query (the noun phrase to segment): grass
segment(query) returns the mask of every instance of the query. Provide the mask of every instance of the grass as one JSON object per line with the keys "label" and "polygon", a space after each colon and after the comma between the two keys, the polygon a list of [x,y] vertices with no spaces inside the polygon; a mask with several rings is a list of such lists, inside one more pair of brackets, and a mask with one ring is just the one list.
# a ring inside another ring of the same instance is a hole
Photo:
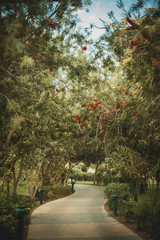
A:
{"label": "grass", "polygon": [[76,181],[76,184],[91,185],[93,185],[93,181]]}
{"label": "grass", "polygon": [[[147,202],[151,202],[149,203],[153,202],[156,194],[156,184],[150,184],[152,185],[148,185],[148,189],[147,189],[146,193],[142,194],[139,195],[139,199],[138,202],[140,203]],[[160,202],[160,188],[159,188],[156,199],[156,204],[158,204],[159,206]]]}
{"label": "grass", "polygon": [[94,185],[93,182],[94,181],[76,181],[75,185],[76,184],[90,185],[97,186],[103,186],[103,184],[96,184]]}

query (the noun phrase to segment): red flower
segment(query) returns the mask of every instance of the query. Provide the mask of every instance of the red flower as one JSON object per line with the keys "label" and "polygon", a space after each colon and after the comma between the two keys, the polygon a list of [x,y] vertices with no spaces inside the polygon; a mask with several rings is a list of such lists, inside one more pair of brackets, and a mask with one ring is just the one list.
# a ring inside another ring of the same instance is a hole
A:
{"label": "red flower", "polygon": [[93,106],[92,105],[90,102],[87,107]]}
{"label": "red flower", "polygon": [[137,118],[141,117],[140,116],[138,113],[134,116]]}
{"label": "red flower", "polygon": [[107,138],[107,134],[106,135],[105,133],[104,138]]}
{"label": "red flower", "polygon": [[50,72],[54,71],[53,70],[51,66],[49,66],[49,67]]}
{"label": "red flower", "polygon": [[97,99],[94,99],[94,101],[97,101]]}
{"label": "red flower", "polygon": [[91,109],[94,111],[96,111],[96,108],[94,107]]}
{"label": "red flower", "polygon": [[100,125],[102,125],[104,121],[105,120],[101,120]]}
{"label": "red flower", "polygon": [[50,23],[49,21],[48,26],[52,27],[50,28],[55,28],[57,26],[53,23]]}
{"label": "red flower", "polygon": [[106,115],[104,114],[100,115],[103,117]]}
{"label": "red flower", "polygon": [[129,90],[125,89],[121,89],[122,92],[127,92]]}
{"label": "red flower", "polygon": [[101,109],[101,105],[100,104],[99,109]]}
{"label": "red flower", "polygon": [[132,49],[135,45],[135,40],[131,40],[130,45],[130,49]]}
{"label": "red flower", "polygon": [[80,107],[85,107],[87,105],[85,104],[84,104]]}
{"label": "red flower", "polygon": [[83,50],[87,50],[87,47],[85,46],[82,47]]}
{"label": "red flower", "polygon": [[95,104],[101,104],[103,102],[100,101]]}
{"label": "red flower", "polygon": [[117,104],[115,106],[116,109],[120,108],[120,106],[121,105]]}
{"label": "red flower", "polygon": [[127,27],[127,30],[131,30],[137,28],[139,28],[139,25],[132,20],[131,20],[127,15],[126,20],[130,25],[131,23],[131,27]]}
{"label": "red flower", "polygon": [[117,86],[120,86],[120,84],[117,84]]}
{"label": "red flower", "polygon": [[82,130],[83,128],[83,122],[80,127]]}
{"label": "red flower", "polygon": [[156,63],[155,61],[155,65],[159,65],[160,64],[160,60],[159,59]]}
{"label": "red flower", "polygon": [[79,115],[75,115],[74,117],[76,122],[77,120],[80,124],[80,117],[77,116]]}
{"label": "red flower", "polygon": [[136,25],[134,24],[136,23],[127,16],[126,19],[126,21],[132,25]]}
{"label": "red flower", "polygon": [[124,102],[123,105],[126,107],[128,107],[128,103]]}
{"label": "red flower", "polygon": [[56,90],[59,94],[59,90],[57,89]]}
{"label": "red flower", "polygon": [[30,54],[37,59],[39,59],[39,57],[32,53]]}

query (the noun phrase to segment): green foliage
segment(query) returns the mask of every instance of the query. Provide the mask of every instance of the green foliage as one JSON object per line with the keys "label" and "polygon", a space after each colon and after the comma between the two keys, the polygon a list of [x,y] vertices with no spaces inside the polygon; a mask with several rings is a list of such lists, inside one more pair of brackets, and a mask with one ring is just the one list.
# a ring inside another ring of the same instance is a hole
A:
{"label": "green foliage", "polygon": [[82,165],[81,168],[82,173],[83,172],[87,172],[88,169],[87,169],[86,165]]}
{"label": "green foliage", "polygon": [[105,178],[105,169],[104,165],[100,165],[97,170],[96,180],[97,184],[103,183]]}
{"label": "green foliage", "polygon": [[118,208],[117,213],[118,215],[125,216],[127,222],[128,221],[129,221],[131,218],[132,220],[135,215],[135,209],[136,203],[131,195],[130,194],[130,198],[125,199],[127,200],[122,200],[122,198]]}
{"label": "green foliage", "polygon": [[121,202],[129,200],[132,196],[129,190],[129,184],[123,183],[110,183],[105,187],[104,192],[107,198],[107,202],[110,208],[112,208],[112,202],[111,195],[113,194],[117,194],[118,196],[118,203],[120,207],[121,203]]}
{"label": "green foliage", "polygon": [[[16,238],[16,233],[18,224],[18,220],[16,214],[15,216],[15,211],[18,205],[19,206],[24,206],[26,209],[30,209],[32,205],[31,201],[31,197],[29,196],[18,195],[16,199],[14,200],[13,200],[12,196],[9,195],[4,193],[5,192],[1,192],[0,195],[0,226],[1,238],[3,239],[10,240],[11,239],[15,240]],[[28,220],[27,219],[28,214],[24,219],[25,221],[24,220],[25,224]],[[29,214],[29,210],[28,211]]]}
{"label": "green foliage", "polygon": [[[44,190],[43,194],[44,198],[44,201],[49,201],[47,200],[59,198],[67,196],[71,194],[71,187],[69,186],[65,186],[57,185],[55,186],[43,186]],[[38,191],[36,195],[37,197],[38,198],[40,197],[40,193]]]}
{"label": "green foliage", "polygon": [[80,173],[77,172],[75,173],[73,173],[74,180],[77,181],[93,181],[94,179],[94,173],[82,172],[78,172]]}
{"label": "green foliage", "polygon": [[137,223],[137,228],[139,229],[146,228],[147,223],[150,222],[150,216],[151,218],[150,211],[150,207],[148,202],[147,201],[143,201],[143,202],[137,204],[137,205],[134,212],[134,217]]}

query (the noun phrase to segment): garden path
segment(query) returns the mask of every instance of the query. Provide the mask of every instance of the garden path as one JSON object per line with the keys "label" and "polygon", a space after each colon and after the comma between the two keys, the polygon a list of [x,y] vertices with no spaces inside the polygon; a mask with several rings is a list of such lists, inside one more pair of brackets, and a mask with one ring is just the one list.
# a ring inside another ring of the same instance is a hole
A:
{"label": "garden path", "polygon": [[67,197],[57,200],[49,202],[37,208],[32,214],[28,232],[28,236],[27,240],[141,240],[141,238],[134,233],[129,229],[114,219],[108,216],[104,208],[104,196],[103,187],[94,186],[86,185],[75,185],[76,193]]}

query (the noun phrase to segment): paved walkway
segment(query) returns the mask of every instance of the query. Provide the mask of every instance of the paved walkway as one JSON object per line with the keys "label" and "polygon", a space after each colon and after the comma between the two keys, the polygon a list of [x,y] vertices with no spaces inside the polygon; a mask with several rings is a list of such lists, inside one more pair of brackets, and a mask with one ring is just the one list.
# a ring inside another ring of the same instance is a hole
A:
{"label": "paved walkway", "polygon": [[126,227],[107,215],[106,211],[104,209],[104,195],[102,187],[82,185],[75,185],[76,193],[68,197],[54,201],[49,202],[39,207],[32,213],[29,227],[28,236],[27,240],[93,240],[140,240],[142,239]]}

